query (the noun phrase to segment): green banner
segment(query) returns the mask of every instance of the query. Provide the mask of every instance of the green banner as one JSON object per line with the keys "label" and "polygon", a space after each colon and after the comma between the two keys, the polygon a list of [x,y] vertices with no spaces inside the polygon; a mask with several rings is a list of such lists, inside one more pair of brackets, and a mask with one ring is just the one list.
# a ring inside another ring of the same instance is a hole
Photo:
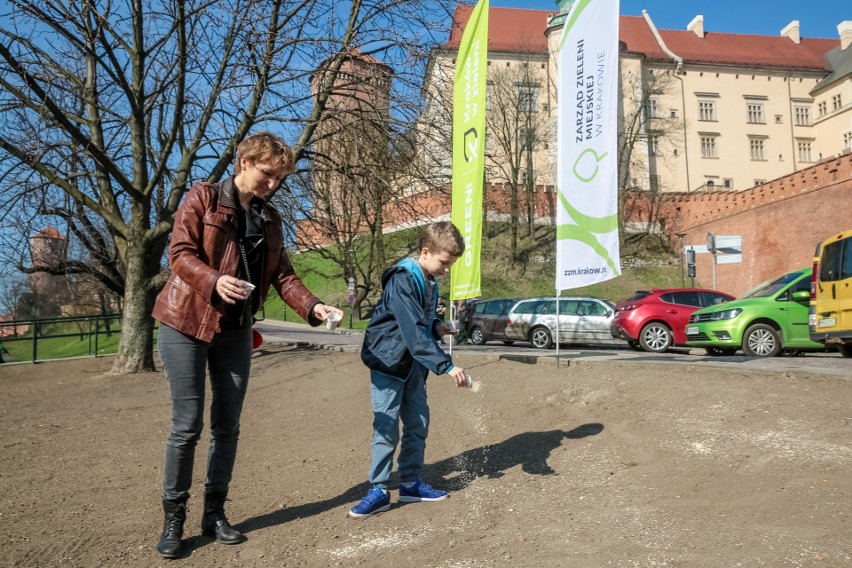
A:
{"label": "green banner", "polygon": [[462,232],[466,245],[465,254],[452,266],[450,298],[454,300],[481,297],[481,275],[480,260],[482,232],[485,132],[488,21],[489,0],[480,0],[472,12],[465,28],[458,52],[454,85],[452,177],[452,223]]}

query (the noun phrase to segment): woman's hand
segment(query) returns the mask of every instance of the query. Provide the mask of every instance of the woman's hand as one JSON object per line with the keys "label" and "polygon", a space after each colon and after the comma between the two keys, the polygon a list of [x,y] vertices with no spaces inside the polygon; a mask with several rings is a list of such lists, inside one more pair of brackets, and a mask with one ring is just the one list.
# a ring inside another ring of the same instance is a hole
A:
{"label": "woman's hand", "polygon": [[313,311],[313,316],[322,321],[327,321],[330,313],[337,314],[337,320],[335,323],[334,327],[339,327],[342,323],[344,313],[343,311],[335,307],[320,303],[314,306]]}
{"label": "woman's hand", "polygon": [[448,323],[442,323],[437,326],[437,331],[440,336],[447,336],[451,335],[453,336],[457,336],[459,332],[458,330],[453,331],[453,329]]}
{"label": "woman's hand", "polygon": [[224,302],[230,304],[234,304],[238,300],[245,300],[251,295],[251,288],[245,286],[245,282],[232,276],[223,275],[217,280],[215,288],[217,292]]}

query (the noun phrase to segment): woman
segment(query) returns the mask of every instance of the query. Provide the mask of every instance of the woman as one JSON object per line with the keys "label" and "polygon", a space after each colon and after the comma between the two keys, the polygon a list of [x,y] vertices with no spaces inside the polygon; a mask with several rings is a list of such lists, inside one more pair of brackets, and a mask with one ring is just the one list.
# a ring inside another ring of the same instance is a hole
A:
{"label": "woman", "polygon": [[203,427],[205,375],[209,369],[211,388],[210,426],[211,434],[206,477],[202,532],[227,545],[242,542],[245,536],[230,526],[223,510],[236,456],[242,406],[248,383],[252,345],[252,315],[263,305],[271,285],[291,308],[314,327],[320,325],[332,313],[343,314],[339,309],[324,304],[303,285],[283,248],[282,222],[278,212],[263,200],[295,168],[293,151],[280,139],[265,131],[246,138],[238,147],[234,176],[218,184],[201,183],[193,186],[177,212],[170,247],[171,275],[154,306],[153,315],[159,322],[158,349],[169,385],[172,403],[172,421],[165,454],[163,502],[164,527],[156,550],[165,558],[179,558],[193,469],[195,448]]}

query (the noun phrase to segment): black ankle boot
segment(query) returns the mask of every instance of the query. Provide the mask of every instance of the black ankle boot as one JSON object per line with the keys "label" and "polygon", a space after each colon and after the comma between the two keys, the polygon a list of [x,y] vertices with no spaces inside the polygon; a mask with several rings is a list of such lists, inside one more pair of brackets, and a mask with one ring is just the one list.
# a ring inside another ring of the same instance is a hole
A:
{"label": "black ankle boot", "polygon": [[181,553],[181,540],[183,535],[184,525],[186,518],[186,499],[180,500],[163,500],[164,518],[164,522],[163,531],[160,537],[157,547],[157,551],[162,557],[171,559],[180,557]]}
{"label": "black ankle boot", "polygon": [[202,519],[202,531],[204,535],[214,537],[217,542],[225,544],[235,544],[245,541],[244,535],[235,529],[231,527],[224,513],[224,505],[227,497],[227,493],[221,492],[217,493],[205,493],[204,506],[204,513]]}

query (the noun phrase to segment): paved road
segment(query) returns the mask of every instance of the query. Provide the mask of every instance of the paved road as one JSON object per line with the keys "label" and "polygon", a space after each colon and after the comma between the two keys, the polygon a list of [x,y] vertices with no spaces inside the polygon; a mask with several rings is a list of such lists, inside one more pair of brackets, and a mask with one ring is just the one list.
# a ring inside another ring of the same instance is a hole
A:
{"label": "paved road", "polygon": [[[676,348],[665,354],[655,354],[633,351],[624,345],[580,346],[563,346],[560,350],[560,359],[577,360],[628,361],[639,363],[703,365],[710,365],[734,370],[812,371],[852,378],[852,359],[845,359],[837,353],[817,353],[791,357],[754,358],[739,354],[728,357],[708,357],[703,349]],[[274,344],[294,344],[321,349],[356,351],[360,349],[363,337],[361,332],[342,329],[331,333],[323,326],[314,329],[304,324],[271,320],[258,321],[255,328],[263,334],[265,343]],[[540,350],[523,343],[517,343],[509,346],[496,342],[481,346],[465,345],[455,346],[453,352],[483,354],[504,358],[533,362],[541,358],[555,358],[555,350]]]}

